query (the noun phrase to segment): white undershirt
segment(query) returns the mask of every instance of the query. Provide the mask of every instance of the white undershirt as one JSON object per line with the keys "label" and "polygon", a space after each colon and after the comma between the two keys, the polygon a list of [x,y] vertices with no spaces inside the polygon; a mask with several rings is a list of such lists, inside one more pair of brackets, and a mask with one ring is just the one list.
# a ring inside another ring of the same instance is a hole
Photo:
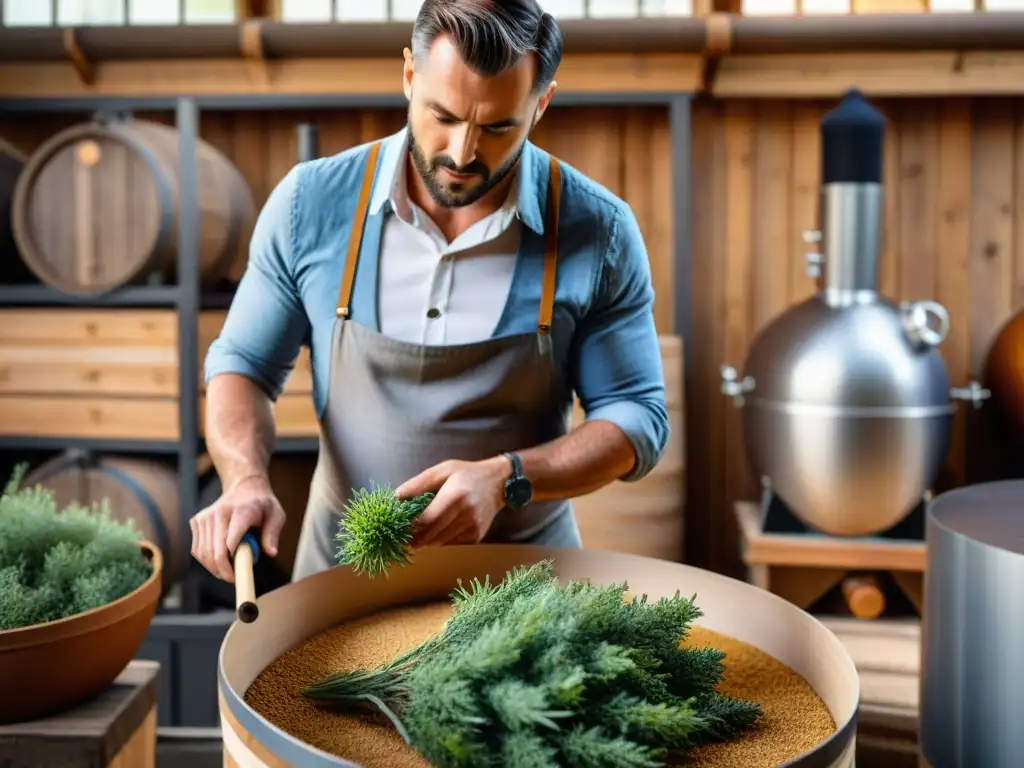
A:
{"label": "white undershirt", "polygon": [[382,231],[378,292],[380,330],[388,337],[426,345],[450,345],[483,340],[491,336],[502,314],[511,285],[519,244],[521,223],[517,214],[517,184],[513,184],[505,204],[484,219],[476,223],[449,243],[431,218],[409,199],[405,182],[405,142],[393,142],[392,146],[401,147],[400,157],[383,158],[381,183],[388,183],[390,208]]}

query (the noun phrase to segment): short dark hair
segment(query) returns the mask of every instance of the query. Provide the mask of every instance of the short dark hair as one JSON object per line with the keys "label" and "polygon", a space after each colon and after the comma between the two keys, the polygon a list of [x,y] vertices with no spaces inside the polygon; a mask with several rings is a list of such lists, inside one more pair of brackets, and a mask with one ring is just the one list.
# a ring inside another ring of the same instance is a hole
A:
{"label": "short dark hair", "polygon": [[534,86],[535,93],[550,84],[560,63],[562,54],[562,38],[560,29],[551,14],[544,12],[536,0],[424,0],[413,27],[411,48],[414,56],[422,63],[438,35],[449,35],[462,58],[471,69],[485,76],[495,76],[515,66],[523,55],[534,52],[538,59],[538,70]]}

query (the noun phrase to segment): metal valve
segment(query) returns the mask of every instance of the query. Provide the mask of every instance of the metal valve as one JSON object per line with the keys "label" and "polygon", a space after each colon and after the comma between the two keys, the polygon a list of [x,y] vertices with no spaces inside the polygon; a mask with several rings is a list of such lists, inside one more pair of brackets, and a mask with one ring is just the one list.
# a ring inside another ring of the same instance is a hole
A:
{"label": "metal valve", "polygon": [[754,390],[754,379],[750,376],[745,376],[740,382],[738,373],[735,368],[728,366],[722,366],[721,370],[722,384],[721,389],[722,393],[732,398],[736,406],[741,406],[744,401],[744,393]]}
{"label": "metal valve", "polygon": [[[824,255],[816,251],[811,251],[804,254],[805,266],[805,273],[812,279],[817,280],[821,275],[821,268],[825,261]],[[822,240],[822,233],[817,230],[807,230],[802,233],[803,242],[809,245],[814,245],[819,244]]]}
{"label": "metal valve", "polygon": [[952,388],[950,391],[950,398],[968,401],[972,403],[976,409],[980,408],[983,401],[987,399],[991,396],[991,391],[982,387],[977,381],[973,380],[964,388]]}
{"label": "metal valve", "polygon": [[811,278],[817,280],[821,275],[821,268],[825,261],[824,255],[816,252],[809,252],[804,255],[805,263],[805,273]]}

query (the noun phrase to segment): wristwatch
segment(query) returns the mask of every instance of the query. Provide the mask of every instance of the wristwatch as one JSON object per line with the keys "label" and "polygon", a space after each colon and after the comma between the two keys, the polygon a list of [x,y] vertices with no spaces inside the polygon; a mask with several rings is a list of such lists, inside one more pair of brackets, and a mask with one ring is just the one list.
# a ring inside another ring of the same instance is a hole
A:
{"label": "wristwatch", "polygon": [[511,461],[512,469],[511,475],[504,483],[504,497],[507,504],[510,508],[518,510],[527,504],[532,496],[532,486],[529,480],[522,472],[522,463],[518,455],[507,451],[503,455]]}

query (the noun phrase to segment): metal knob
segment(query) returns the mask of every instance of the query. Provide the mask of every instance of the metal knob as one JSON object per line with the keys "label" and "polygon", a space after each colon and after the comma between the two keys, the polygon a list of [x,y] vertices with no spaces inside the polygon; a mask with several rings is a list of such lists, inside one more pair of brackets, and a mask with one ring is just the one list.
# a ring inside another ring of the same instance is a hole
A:
{"label": "metal knob", "polygon": [[807,244],[816,244],[822,242],[822,233],[817,230],[807,230],[802,233],[803,242]]}
{"label": "metal knob", "polygon": [[[904,302],[900,304],[901,319],[904,330],[911,343],[916,346],[935,347],[942,343],[949,332],[950,324],[948,313],[942,305],[933,301],[920,301],[916,302]],[[938,320],[938,329],[932,329],[928,321],[933,317]]]}

